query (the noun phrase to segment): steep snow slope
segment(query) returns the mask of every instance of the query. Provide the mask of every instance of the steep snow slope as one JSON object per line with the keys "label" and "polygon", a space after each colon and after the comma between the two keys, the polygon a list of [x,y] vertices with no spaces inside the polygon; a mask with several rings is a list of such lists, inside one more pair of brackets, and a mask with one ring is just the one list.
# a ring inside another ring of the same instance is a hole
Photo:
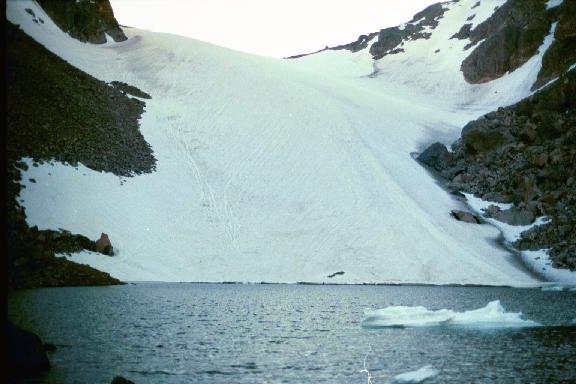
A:
{"label": "steep snow slope", "polygon": [[[376,63],[377,77],[368,77],[374,71],[367,53],[325,52],[296,61],[264,58],[224,49],[191,39],[127,28],[128,41],[100,46],[81,43],[62,33],[33,1],[14,1],[7,4],[7,17],[48,48],[77,67],[104,81],[122,80],[151,94],[140,126],[153,149],[159,164],[155,173],[122,180],[115,176],[60,164],[30,167],[23,179],[35,178],[36,183],[27,182],[20,196],[27,211],[29,224],[45,228],[63,228],[95,238],[107,231],[118,254],[112,258],[86,252],[70,256],[124,280],[293,282],[298,281],[468,283],[527,285],[535,282],[512,255],[494,245],[498,232],[494,227],[470,225],[453,220],[448,213],[459,206],[409,154],[429,143],[432,137],[448,142],[456,138],[463,123],[498,106],[514,102],[527,95],[539,58],[504,78],[488,84],[469,86],[457,72],[464,42],[446,39],[459,29],[474,2],[466,0],[451,6],[430,40],[407,43],[405,55],[388,56]],[[47,22],[41,25],[33,23],[24,8],[30,8]],[[446,56],[431,54],[429,44],[447,51]],[[502,3],[482,1],[483,17],[489,16],[486,4]],[[345,274],[329,280],[326,275],[343,270]]]}

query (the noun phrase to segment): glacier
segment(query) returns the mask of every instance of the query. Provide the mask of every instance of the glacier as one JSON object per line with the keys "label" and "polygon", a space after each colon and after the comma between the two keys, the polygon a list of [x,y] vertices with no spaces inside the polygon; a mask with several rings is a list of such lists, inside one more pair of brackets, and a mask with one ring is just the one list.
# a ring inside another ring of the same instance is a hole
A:
{"label": "glacier", "polygon": [[[499,230],[489,225],[471,225],[453,220],[449,213],[464,204],[452,198],[412,156],[434,140],[448,144],[457,139],[463,124],[493,110],[516,102],[530,94],[546,47],[516,71],[486,84],[472,85],[465,82],[458,66],[470,52],[463,49],[468,40],[449,39],[475,13],[474,24],[486,19],[503,0],[485,1],[473,9],[475,1],[465,0],[444,5],[448,9],[429,39],[405,42],[403,54],[387,56],[375,62],[366,49],[358,52],[326,51],[291,61],[257,56],[174,35],[124,28],[128,41],[100,45],[82,43],[61,32],[34,0],[7,1],[7,18],[58,56],[102,81],[125,81],[153,95],[141,120],[141,130],[159,162],[155,173],[125,178],[56,162],[45,163],[23,172],[23,188],[19,197],[26,210],[28,223],[41,229],[62,228],[97,239],[102,231],[109,235],[117,255],[108,257],[86,251],[65,256],[76,262],[88,264],[126,281],[380,283],[474,284],[532,286],[539,281],[518,263],[517,256],[494,244]],[[26,7],[45,20],[44,24],[33,23]],[[333,278],[327,278],[336,271],[346,272]]]}

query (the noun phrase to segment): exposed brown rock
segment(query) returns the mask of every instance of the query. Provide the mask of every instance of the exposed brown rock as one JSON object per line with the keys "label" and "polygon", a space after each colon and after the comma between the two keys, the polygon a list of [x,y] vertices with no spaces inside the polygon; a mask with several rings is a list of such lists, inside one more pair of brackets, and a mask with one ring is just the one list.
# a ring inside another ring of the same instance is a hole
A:
{"label": "exposed brown rock", "polygon": [[452,209],[451,214],[456,220],[474,224],[482,224],[483,220],[478,216],[474,215],[471,213],[459,210],[453,210]]}
{"label": "exposed brown rock", "polygon": [[38,0],[39,3],[46,12],[59,28],[73,37],[83,42],[87,42],[99,44],[106,42],[105,34],[107,34],[117,42],[126,40],[127,39],[114,16],[112,8],[108,0]]}
{"label": "exposed brown rock", "polygon": [[106,233],[102,233],[100,238],[96,241],[95,246],[96,253],[97,252],[102,253],[109,256],[113,256],[114,254],[112,245],[108,236]]}

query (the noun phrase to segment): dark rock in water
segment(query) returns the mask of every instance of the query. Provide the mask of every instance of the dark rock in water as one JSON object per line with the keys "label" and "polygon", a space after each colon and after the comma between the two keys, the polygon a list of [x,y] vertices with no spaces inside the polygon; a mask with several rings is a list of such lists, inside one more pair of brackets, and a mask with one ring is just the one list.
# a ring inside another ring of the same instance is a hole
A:
{"label": "dark rock in water", "polygon": [[471,214],[471,213],[459,210],[453,210],[452,209],[451,214],[456,220],[474,224],[482,224],[484,221],[478,216]]}
{"label": "dark rock in water", "polygon": [[105,34],[108,34],[114,41],[119,42],[127,39],[114,16],[112,8],[108,0],[100,0],[96,1],[84,0],[37,0],[41,6],[52,19],[59,28],[73,37],[83,42],[87,42],[99,44],[107,42]]}
{"label": "dark rock in water", "polygon": [[438,142],[431,144],[424,152],[418,156],[417,160],[426,165],[438,171],[442,171],[448,165],[450,158],[450,154],[445,145]]}
{"label": "dark rock in water", "polygon": [[134,382],[129,380],[125,378],[120,376],[115,376],[117,377],[114,377],[111,383],[112,384],[135,384]]}
{"label": "dark rock in water", "polygon": [[5,334],[6,339],[7,365],[9,376],[18,377],[36,375],[44,372],[50,369],[50,363],[43,346],[42,342],[38,336],[15,325],[9,320],[7,320]]}
{"label": "dark rock in water", "polygon": [[522,226],[529,225],[533,223],[535,219],[534,213],[528,210],[515,207],[505,210],[500,210],[497,206],[491,205],[486,211],[486,216],[511,225],[518,226]]}
{"label": "dark rock in water", "polygon": [[57,346],[55,344],[51,343],[45,343],[44,342],[43,347],[46,352],[55,352],[57,350]]}
{"label": "dark rock in water", "polygon": [[102,253],[109,256],[113,256],[114,254],[112,245],[108,236],[106,233],[102,233],[100,238],[96,241],[95,246],[96,253],[97,252]]}

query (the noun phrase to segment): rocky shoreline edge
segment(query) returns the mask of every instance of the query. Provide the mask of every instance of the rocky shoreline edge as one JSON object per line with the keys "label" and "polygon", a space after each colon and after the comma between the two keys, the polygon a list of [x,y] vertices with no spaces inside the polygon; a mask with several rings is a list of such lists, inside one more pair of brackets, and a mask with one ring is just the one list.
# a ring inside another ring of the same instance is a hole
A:
{"label": "rocky shoreline edge", "polygon": [[[512,208],[502,209],[495,204],[484,210],[483,216],[514,226],[534,224],[538,217],[547,217],[550,221],[543,225],[536,225],[521,234],[520,239],[510,245],[520,251],[549,249],[548,254],[554,267],[576,271],[576,161],[576,69],[572,69],[542,90],[514,105],[499,109],[469,123],[462,129],[461,138],[453,143],[450,150],[442,143],[434,143],[419,155],[417,160],[434,171],[452,193],[469,193],[485,201],[503,204],[512,204]],[[470,214],[457,218],[464,221],[480,223],[482,218]]]}

